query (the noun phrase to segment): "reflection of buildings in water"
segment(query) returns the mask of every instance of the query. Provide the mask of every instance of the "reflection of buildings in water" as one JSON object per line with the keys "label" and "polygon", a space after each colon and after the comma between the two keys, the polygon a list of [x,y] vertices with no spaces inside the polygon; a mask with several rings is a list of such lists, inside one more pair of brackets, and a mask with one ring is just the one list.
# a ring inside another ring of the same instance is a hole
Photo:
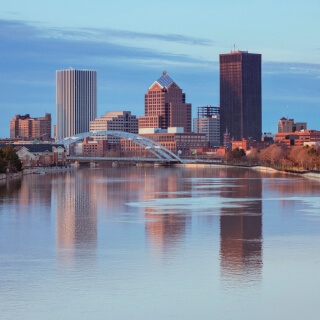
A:
{"label": "reflection of buildings in water", "polygon": [[306,179],[303,177],[292,179],[294,178],[286,176],[285,178],[279,179],[268,179],[264,186],[265,193],[268,197],[272,198],[274,197],[278,198],[279,206],[281,206],[281,215],[290,215],[296,210],[297,202],[292,200],[292,195],[297,195],[298,193],[301,197],[313,195],[318,196],[320,191],[320,187],[317,180],[310,179]]}
{"label": "reflection of buildings in water", "polygon": [[56,208],[56,233],[57,257],[59,262],[66,265],[72,265],[78,258],[81,262],[91,260],[95,254],[97,239],[97,210],[95,194],[92,189],[91,180],[84,176],[85,171],[78,170],[75,174],[70,173],[67,175],[58,175],[54,185],[54,189]]}
{"label": "reflection of buildings in water", "polygon": [[250,174],[245,173],[241,178],[246,179],[232,180],[233,186],[227,186],[223,188],[222,197],[227,197],[231,199],[244,199],[248,198],[248,202],[239,202],[239,207],[235,208],[229,208],[227,207],[221,208],[220,225],[220,261],[221,273],[224,280],[251,280],[255,281],[260,279],[263,264],[262,257],[262,183],[261,179],[250,179]]}
{"label": "reflection of buildings in water", "polygon": [[[123,212],[128,209],[127,203],[136,198],[136,194],[144,194],[143,185],[144,177],[143,168],[127,167],[119,167],[109,168],[103,171],[98,171],[95,181],[95,194],[100,206],[109,209],[104,211],[104,214],[112,215],[113,214],[118,215],[118,212]],[[93,171],[92,176],[95,174]]]}
{"label": "reflection of buildings in water", "polygon": [[25,179],[21,185],[21,189],[19,193],[19,204],[21,205],[34,206],[32,205],[39,206],[40,201],[42,205],[50,207],[51,205],[51,188],[50,177],[46,176],[34,175],[30,175]]}
{"label": "reflection of buildings in water", "polygon": [[145,227],[147,236],[149,243],[153,250],[153,251],[161,254],[165,252],[169,251],[174,248],[177,243],[181,241],[185,234],[186,226],[188,222],[188,218],[186,216],[177,214],[152,214],[152,209],[146,207],[146,225]]}
{"label": "reflection of buildings in water", "polygon": [[23,201],[24,197],[22,197],[21,193],[23,189],[21,181],[21,178],[16,178],[18,179],[0,179],[0,203],[6,199],[10,199],[12,195],[18,192],[19,192],[19,202],[22,201]]}
{"label": "reflection of buildings in water", "polygon": [[[181,182],[179,175],[181,174],[181,170],[164,170],[160,180],[158,176],[146,176],[145,185],[145,191],[144,195],[141,195],[141,201],[151,201],[150,206],[145,208],[145,228],[148,241],[154,252],[162,254],[164,252],[172,250],[181,240],[184,237],[186,228],[191,218],[187,216],[183,213],[173,208],[165,208],[166,212],[163,212],[164,209],[153,208],[151,200],[156,198],[158,199],[175,198],[179,197],[181,191],[186,191],[180,188],[179,182]],[[182,196],[184,197],[187,195],[182,192]]]}

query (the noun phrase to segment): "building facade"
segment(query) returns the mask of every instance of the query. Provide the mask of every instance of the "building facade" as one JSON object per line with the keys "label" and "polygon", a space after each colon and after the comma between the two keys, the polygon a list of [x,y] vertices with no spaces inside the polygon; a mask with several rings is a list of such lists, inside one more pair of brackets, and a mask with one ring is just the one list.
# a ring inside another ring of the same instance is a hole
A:
{"label": "building facade", "polygon": [[108,156],[119,157],[120,155],[120,144],[109,143],[109,141],[107,140],[101,140],[95,141],[92,137],[88,137],[83,139],[82,146],[82,155],[85,156],[104,157]]}
{"label": "building facade", "polygon": [[167,72],[164,71],[160,78],[152,84],[145,96],[145,115],[140,117],[139,118],[139,128],[157,128],[166,129],[169,127],[183,127],[185,132],[191,132],[191,126],[192,122],[191,117],[191,104],[185,103],[185,93],[183,93],[181,88],[169,77]]}
{"label": "building facade", "polygon": [[[106,131],[104,130],[117,131],[128,132],[136,134],[138,133],[138,120],[136,116],[132,115],[130,111],[116,111],[114,112],[107,112],[102,116],[90,122],[90,131]],[[120,139],[118,137],[99,135],[100,136],[95,136],[95,140],[107,140],[111,143],[119,143]]]}
{"label": "building facade", "polygon": [[21,161],[24,168],[31,167],[41,167],[64,166],[67,164],[66,150],[63,145],[43,144],[30,144],[26,145],[16,144],[15,143],[14,148],[18,156]]}
{"label": "building facade", "polygon": [[89,125],[90,121],[95,119],[97,114],[97,75],[96,71],[88,70],[79,70],[69,69],[56,71],[56,140],[60,140],[66,137],[76,134],[89,131]]}
{"label": "building facade", "polygon": [[283,144],[289,147],[295,146],[299,146],[310,145],[320,142],[320,131],[314,130],[300,130],[302,131],[288,132],[284,132],[275,134],[275,142]]}
{"label": "building facade", "polygon": [[46,113],[44,117],[30,118],[30,114],[22,115],[15,115],[10,122],[10,138],[15,139],[13,138],[30,139],[37,139],[46,141],[51,140],[51,114]]}
{"label": "building facade", "polygon": [[299,122],[295,123],[294,120],[295,119],[290,119],[283,117],[278,121],[278,133],[289,132],[293,132],[297,131],[306,130],[307,128],[307,123],[305,122]]}
{"label": "building facade", "polygon": [[[174,153],[180,156],[185,157],[191,156],[193,149],[204,148],[208,148],[208,143],[205,134],[187,133],[172,133],[169,132],[165,133],[139,134],[142,136],[153,140],[160,144]],[[130,140],[122,139],[120,140],[121,146],[121,154],[125,156],[155,157],[154,155],[144,148],[135,144],[135,143]]]}
{"label": "building facade", "polygon": [[232,139],[239,140],[243,138],[252,138],[260,141],[262,133],[262,100],[261,77],[261,54],[255,54],[244,51],[233,51],[228,54],[220,54],[219,58],[220,60],[220,140],[223,141],[223,134],[228,130]]}
{"label": "building facade", "polygon": [[198,107],[197,118],[193,118],[193,131],[196,133],[202,133],[206,134],[207,140],[209,143],[209,147],[216,147],[220,146],[220,120],[219,107],[212,106],[208,105],[209,106],[204,106]]}

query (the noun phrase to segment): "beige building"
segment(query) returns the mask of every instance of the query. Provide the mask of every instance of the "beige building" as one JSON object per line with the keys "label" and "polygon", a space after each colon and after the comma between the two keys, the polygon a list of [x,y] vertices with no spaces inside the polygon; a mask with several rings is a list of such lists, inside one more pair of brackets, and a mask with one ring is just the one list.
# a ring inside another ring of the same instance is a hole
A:
{"label": "beige building", "polygon": [[51,114],[46,113],[44,117],[30,118],[30,114],[20,115],[15,115],[13,119],[10,122],[10,138],[33,139],[37,139],[46,141],[51,140]]}
{"label": "beige building", "polygon": [[283,117],[278,121],[278,133],[291,132],[299,131],[308,129],[307,128],[307,123],[305,122],[299,122],[295,123],[294,120],[295,119],[290,119]]}
{"label": "beige building", "polygon": [[[99,131],[115,131],[128,132],[138,134],[138,120],[135,115],[132,115],[130,111],[115,111],[113,112],[107,112],[102,116],[90,122],[90,132]],[[107,140],[111,143],[117,143],[121,140],[117,137],[101,135],[97,135],[99,136],[95,136],[95,140]]]}

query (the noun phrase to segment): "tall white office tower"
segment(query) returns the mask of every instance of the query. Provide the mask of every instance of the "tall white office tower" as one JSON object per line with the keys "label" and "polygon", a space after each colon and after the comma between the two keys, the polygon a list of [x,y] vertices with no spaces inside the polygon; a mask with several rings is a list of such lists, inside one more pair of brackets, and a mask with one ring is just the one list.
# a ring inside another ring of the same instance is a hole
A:
{"label": "tall white office tower", "polygon": [[79,133],[88,132],[90,121],[95,119],[97,116],[97,75],[96,71],[88,70],[79,70],[69,69],[56,71],[56,141]]}

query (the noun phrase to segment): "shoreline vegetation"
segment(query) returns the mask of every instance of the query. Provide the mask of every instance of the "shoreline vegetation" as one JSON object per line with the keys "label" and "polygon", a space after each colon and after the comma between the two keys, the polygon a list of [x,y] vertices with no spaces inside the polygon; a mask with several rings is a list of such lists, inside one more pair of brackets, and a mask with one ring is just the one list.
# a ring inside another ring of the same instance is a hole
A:
{"label": "shoreline vegetation", "polygon": [[[198,158],[194,159],[189,163],[181,164],[176,166],[195,167],[238,167],[267,172],[276,172],[294,175],[299,175],[320,180],[320,146],[296,146],[289,148],[283,145],[273,144],[266,149],[258,150],[253,148],[246,153],[243,149],[238,148],[226,153],[219,163],[209,158]],[[27,174],[42,173],[50,173],[73,170],[75,166],[55,167],[49,167],[23,168],[20,160],[12,147],[10,146],[0,150],[0,180],[17,178]]]}
{"label": "shoreline vegetation", "polygon": [[[252,165],[236,163],[213,163],[202,161],[195,162],[182,164],[173,165],[178,167],[195,168],[215,167],[218,168],[239,168],[271,173],[279,173],[291,175],[296,175],[316,179],[320,181],[320,171],[310,170],[294,170],[284,169],[262,165],[257,165],[259,164]],[[66,167],[41,167],[31,168],[25,169],[19,172],[13,173],[4,173],[0,174],[0,180],[12,180],[10,179],[20,178],[24,175],[34,174],[63,172],[72,170],[76,170],[76,167],[72,166]]]}

